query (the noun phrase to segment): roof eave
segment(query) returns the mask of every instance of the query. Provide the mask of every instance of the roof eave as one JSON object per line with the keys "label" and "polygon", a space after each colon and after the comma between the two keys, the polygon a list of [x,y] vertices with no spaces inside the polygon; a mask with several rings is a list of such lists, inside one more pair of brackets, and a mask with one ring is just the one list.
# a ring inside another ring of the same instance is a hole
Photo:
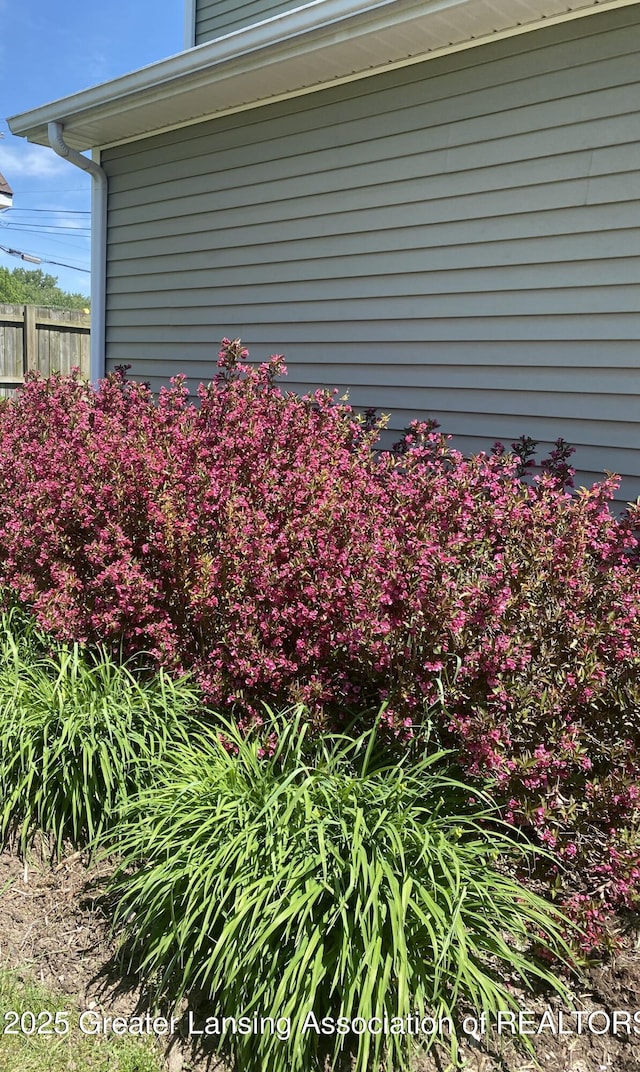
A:
{"label": "roof eave", "polygon": [[48,123],[63,123],[66,143],[78,150],[103,147],[145,137],[180,126],[292,96],[442,54],[598,12],[638,4],[638,0],[575,0],[569,13],[563,0],[518,0],[517,15],[531,17],[514,25],[514,0],[372,0],[315,0],[311,3],[181,53],[85,91],[9,118],[10,131],[35,143],[48,144]]}
{"label": "roof eave", "polygon": [[[13,195],[13,191],[10,186],[5,177],[0,172],[0,198],[7,198],[10,206]],[[4,202],[0,201],[3,205],[7,206]]]}

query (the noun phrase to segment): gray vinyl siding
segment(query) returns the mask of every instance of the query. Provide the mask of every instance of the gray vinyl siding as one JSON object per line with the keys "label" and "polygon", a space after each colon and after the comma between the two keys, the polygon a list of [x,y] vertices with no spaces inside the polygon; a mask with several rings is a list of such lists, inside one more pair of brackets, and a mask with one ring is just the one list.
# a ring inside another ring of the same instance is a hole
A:
{"label": "gray vinyl siding", "polygon": [[198,0],[196,9],[195,38],[196,45],[209,41],[236,30],[247,27],[270,17],[292,9],[298,5],[289,0],[244,0]]}
{"label": "gray vinyl siding", "polygon": [[241,336],[255,360],[284,351],[294,391],[336,386],[355,406],[377,406],[389,414],[392,435],[417,416],[433,415],[465,452],[528,434],[548,444],[561,435],[576,446],[581,483],[593,482],[606,469],[623,474],[622,499],[640,495],[640,121],[639,96],[640,12],[631,7],[555,27],[108,150],[102,156],[109,178],[107,365],[131,361],[135,377],[150,380],[155,390],[175,372],[186,372],[193,384],[212,378],[220,338]]}

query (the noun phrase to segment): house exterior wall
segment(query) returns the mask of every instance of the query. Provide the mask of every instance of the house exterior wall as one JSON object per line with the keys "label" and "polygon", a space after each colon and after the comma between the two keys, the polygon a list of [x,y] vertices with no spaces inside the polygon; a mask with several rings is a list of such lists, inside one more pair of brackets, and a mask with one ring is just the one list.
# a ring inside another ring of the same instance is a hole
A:
{"label": "house exterior wall", "polygon": [[196,5],[195,32],[195,44],[197,45],[261,21],[272,16],[291,10],[298,5],[290,0],[234,0],[197,0]]}
{"label": "house exterior wall", "polygon": [[397,433],[415,416],[432,414],[465,452],[527,434],[548,443],[560,435],[575,445],[582,482],[591,482],[606,468],[624,474],[623,497],[640,495],[640,306],[640,111],[638,107],[640,14],[632,7],[576,21],[108,150],[101,157],[110,182],[107,305],[107,365],[131,360],[135,377],[150,380],[155,390],[179,370],[196,382],[212,377],[220,338],[240,335],[256,360],[284,351],[289,369],[288,387],[301,391],[334,385],[357,406],[379,406]]}

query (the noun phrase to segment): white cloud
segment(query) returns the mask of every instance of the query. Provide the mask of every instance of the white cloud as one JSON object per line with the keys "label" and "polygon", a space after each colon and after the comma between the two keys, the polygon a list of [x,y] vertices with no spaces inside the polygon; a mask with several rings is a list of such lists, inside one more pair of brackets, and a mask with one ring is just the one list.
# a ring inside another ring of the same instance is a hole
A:
{"label": "white cloud", "polygon": [[6,146],[0,143],[0,169],[15,190],[15,178],[45,178],[56,177],[64,173],[68,174],[70,167],[69,163],[60,158],[50,149],[42,146],[32,145],[25,142],[23,146]]}

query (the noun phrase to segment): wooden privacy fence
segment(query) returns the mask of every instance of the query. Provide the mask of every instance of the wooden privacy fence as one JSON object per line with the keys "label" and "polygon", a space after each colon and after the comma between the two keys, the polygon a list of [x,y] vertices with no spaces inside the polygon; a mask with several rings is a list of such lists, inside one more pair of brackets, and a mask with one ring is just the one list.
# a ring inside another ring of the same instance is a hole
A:
{"label": "wooden privacy fence", "polygon": [[26,371],[36,369],[46,376],[56,371],[68,374],[75,365],[80,368],[83,376],[89,378],[90,344],[90,315],[82,311],[26,305],[0,304],[0,397],[12,394],[14,389],[23,384]]}

